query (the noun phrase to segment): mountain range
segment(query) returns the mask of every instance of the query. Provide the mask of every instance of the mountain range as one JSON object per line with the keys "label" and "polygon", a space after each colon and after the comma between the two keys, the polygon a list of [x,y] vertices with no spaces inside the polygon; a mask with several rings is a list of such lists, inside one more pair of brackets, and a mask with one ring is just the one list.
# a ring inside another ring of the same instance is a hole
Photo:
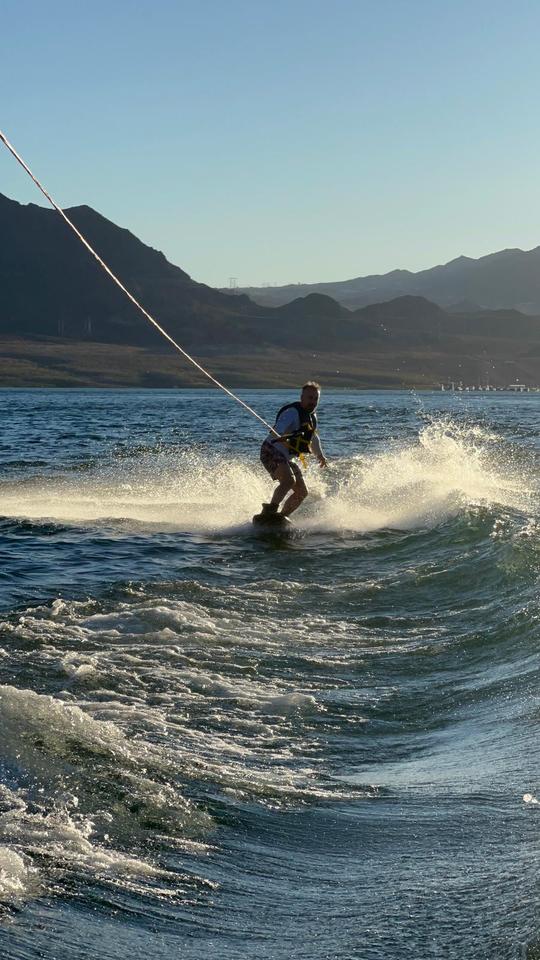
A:
{"label": "mountain range", "polygon": [[[338,386],[431,386],[448,379],[506,385],[517,380],[532,384],[540,382],[540,318],[512,309],[482,310],[473,303],[461,304],[460,312],[451,312],[422,295],[404,294],[351,310],[323,292],[311,292],[279,306],[257,304],[245,294],[231,295],[194,281],[187,273],[133,235],[85,205],[69,209],[66,213],[122,281],[175,339],[230,385],[293,386],[310,376]],[[207,385],[206,381],[169,346],[103,272],[55,211],[30,204],[25,206],[0,195],[0,385],[83,386],[87,385],[178,386]]]}
{"label": "mountain range", "polygon": [[331,297],[350,309],[407,295],[422,296],[443,307],[461,311],[485,309],[515,309],[531,315],[540,315],[540,246],[529,251],[507,249],[477,259],[461,256],[445,264],[417,272],[394,270],[385,274],[365,276],[343,281],[309,284],[241,288],[239,292],[246,294],[261,305],[277,306],[288,302],[292,299],[312,293],[320,293]]}

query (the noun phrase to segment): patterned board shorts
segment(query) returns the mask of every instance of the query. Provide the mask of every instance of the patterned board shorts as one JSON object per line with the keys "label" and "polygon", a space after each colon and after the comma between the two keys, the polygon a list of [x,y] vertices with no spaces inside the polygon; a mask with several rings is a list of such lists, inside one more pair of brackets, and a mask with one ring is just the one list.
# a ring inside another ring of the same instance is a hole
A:
{"label": "patterned board shorts", "polygon": [[302,478],[302,472],[300,466],[293,460],[288,460],[286,456],[269,440],[265,440],[262,445],[260,455],[261,462],[273,479],[276,479],[276,472],[279,466],[284,463],[288,463],[296,479]]}

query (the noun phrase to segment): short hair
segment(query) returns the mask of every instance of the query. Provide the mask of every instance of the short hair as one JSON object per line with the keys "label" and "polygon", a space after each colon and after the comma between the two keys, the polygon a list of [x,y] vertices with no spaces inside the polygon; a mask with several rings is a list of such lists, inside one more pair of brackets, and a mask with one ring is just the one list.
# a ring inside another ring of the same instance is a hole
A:
{"label": "short hair", "polygon": [[321,391],[321,387],[319,383],[315,381],[307,381],[302,387],[302,393],[305,389],[309,388],[313,388],[320,392]]}

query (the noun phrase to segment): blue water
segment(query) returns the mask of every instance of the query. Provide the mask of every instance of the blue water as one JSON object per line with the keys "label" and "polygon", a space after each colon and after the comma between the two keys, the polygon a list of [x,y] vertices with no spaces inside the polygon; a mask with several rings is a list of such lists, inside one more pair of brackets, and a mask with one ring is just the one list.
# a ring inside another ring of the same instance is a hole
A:
{"label": "blue water", "polygon": [[[309,468],[310,493],[290,537],[259,535],[249,522],[272,487],[258,460],[261,426],[218,391],[5,391],[0,391],[3,430],[0,442],[0,951],[1,960],[160,960],[164,958],[354,960],[421,958],[539,958],[539,621],[538,396],[324,392],[320,408],[321,437],[332,466]],[[267,419],[293,395],[278,391],[246,391],[241,395]]]}

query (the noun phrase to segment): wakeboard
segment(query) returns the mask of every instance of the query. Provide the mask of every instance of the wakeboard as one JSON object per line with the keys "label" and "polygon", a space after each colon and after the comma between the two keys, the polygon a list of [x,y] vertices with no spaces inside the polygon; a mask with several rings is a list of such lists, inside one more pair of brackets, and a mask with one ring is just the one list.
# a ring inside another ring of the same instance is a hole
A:
{"label": "wakeboard", "polygon": [[293,523],[289,518],[278,513],[272,515],[261,513],[253,516],[252,521],[254,525],[261,529],[278,532],[289,530],[293,527]]}

